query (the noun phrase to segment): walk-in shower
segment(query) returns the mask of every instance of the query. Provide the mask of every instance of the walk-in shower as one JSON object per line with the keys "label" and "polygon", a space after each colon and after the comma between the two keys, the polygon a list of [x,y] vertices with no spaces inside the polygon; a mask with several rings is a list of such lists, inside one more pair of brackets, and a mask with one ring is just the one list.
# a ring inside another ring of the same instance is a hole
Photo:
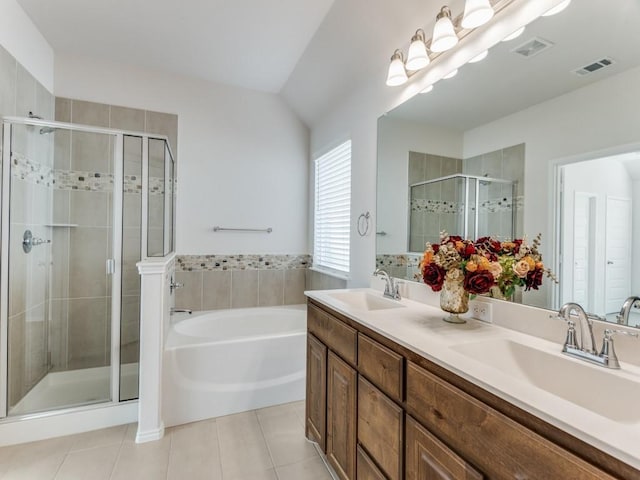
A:
{"label": "walk-in shower", "polygon": [[515,237],[517,188],[517,182],[509,180],[460,174],[456,174],[434,179],[410,184],[409,193],[409,228],[408,243],[410,252],[424,252],[426,242],[439,243],[439,233],[444,230],[449,234],[473,239],[484,236],[491,236],[503,239],[511,239]]}
{"label": "walk-in shower", "polygon": [[140,283],[136,263],[147,256],[163,256],[173,251],[174,199],[174,159],[165,136],[47,121],[34,118],[4,118],[2,133],[2,214],[0,286],[0,417],[13,417],[108,402],[115,403],[138,398]]}

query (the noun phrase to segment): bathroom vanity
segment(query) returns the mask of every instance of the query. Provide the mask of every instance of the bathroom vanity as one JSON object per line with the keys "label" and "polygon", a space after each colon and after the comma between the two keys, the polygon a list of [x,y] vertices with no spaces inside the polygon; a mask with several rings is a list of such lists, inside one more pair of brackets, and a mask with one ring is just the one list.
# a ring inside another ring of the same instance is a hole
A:
{"label": "bathroom vanity", "polygon": [[[380,480],[461,479],[640,479],[638,444],[624,446],[626,441],[633,441],[633,428],[625,429],[633,419],[617,418],[615,413],[589,411],[591,404],[577,405],[510,378],[508,364],[505,371],[482,362],[482,355],[489,357],[506,345],[524,345],[527,341],[544,350],[550,342],[499,327],[471,321],[463,326],[446,324],[440,320],[442,313],[436,308],[406,300],[395,304],[372,289],[338,292],[308,292],[306,437],[316,442],[340,479]],[[617,432],[621,445],[610,445],[604,430]],[[524,358],[534,363],[545,363],[533,356]],[[544,375],[552,377],[559,372],[547,370]],[[598,387],[594,384],[593,395],[598,396]]]}

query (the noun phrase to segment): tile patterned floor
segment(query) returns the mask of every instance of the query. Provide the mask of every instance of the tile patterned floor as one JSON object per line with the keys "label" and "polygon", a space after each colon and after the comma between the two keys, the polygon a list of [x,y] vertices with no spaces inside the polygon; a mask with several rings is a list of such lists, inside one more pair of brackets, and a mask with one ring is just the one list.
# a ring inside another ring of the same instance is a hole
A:
{"label": "tile patterned floor", "polygon": [[162,440],[143,444],[135,444],[136,425],[132,424],[48,440],[0,448],[0,480],[103,480],[175,480],[196,480],[200,479],[223,480],[331,480],[331,476],[313,445],[304,439],[304,401],[287,404],[169,428]]}

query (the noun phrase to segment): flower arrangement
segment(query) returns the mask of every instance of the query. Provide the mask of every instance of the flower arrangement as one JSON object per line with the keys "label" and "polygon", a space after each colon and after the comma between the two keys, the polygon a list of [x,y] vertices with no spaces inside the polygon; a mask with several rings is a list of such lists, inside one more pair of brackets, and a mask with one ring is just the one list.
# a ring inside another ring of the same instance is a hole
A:
{"label": "flower arrangement", "polygon": [[463,290],[473,295],[489,293],[496,286],[505,298],[511,297],[517,287],[523,287],[527,290],[540,288],[544,275],[557,282],[552,272],[544,267],[541,255],[538,250],[541,242],[541,234],[537,235],[530,245],[524,238],[501,242],[491,237],[482,237],[475,241],[464,240],[459,236],[450,236],[445,232],[441,232],[439,245],[427,243],[420,268],[423,280],[435,293],[442,289],[444,282],[462,282]]}

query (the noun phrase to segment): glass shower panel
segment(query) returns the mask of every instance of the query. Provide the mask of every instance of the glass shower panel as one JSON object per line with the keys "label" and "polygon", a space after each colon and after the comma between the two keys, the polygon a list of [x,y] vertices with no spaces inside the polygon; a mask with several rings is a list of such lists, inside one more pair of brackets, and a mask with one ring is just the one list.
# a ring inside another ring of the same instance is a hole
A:
{"label": "glass shower panel", "polygon": [[120,342],[120,401],[138,398],[140,322],[140,289],[141,281],[136,264],[141,258],[142,214],[142,137],[125,135],[123,139],[124,158],[123,213],[122,268],[122,292]]}
{"label": "glass shower panel", "polygon": [[479,197],[478,206],[479,210],[478,221],[478,236],[493,236],[501,240],[505,240],[514,238],[514,207],[513,182],[503,182],[492,179],[478,181]]}
{"label": "glass shower panel", "polygon": [[165,207],[165,236],[164,254],[166,255],[173,251],[174,247],[174,203],[175,181],[175,165],[169,147],[165,141],[165,168],[166,172],[165,179],[164,197]]}
{"label": "glass shower panel", "polygon": [[112,256],[114,137],[110,135],[13,124],[11,148],[8,273],[9,277],[8,333],[8,414],[17,415],[111,400],[110,346],[112,277],[107,272],[108,261]]}
{"label": "glass shower panel", "polygon": [[149,184],[148,193],[148,215],[147,238],[147,255],[150,257],[164,256],[165,252],[164,231],[165,221],[165,184],[167,176],[165,168],[165,140],[159,139],[149,138],[149,157],[148,180]]}

